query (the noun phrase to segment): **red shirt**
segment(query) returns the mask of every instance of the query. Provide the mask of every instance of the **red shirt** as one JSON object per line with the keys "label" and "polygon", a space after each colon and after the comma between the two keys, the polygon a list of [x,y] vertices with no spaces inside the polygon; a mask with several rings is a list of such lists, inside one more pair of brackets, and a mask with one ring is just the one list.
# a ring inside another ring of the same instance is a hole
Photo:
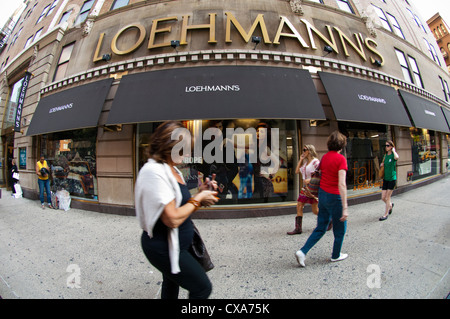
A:
{"label": "red shirt", "polygon": [[339,170],[343,170],[347,171],[347,161],[345,157],[335,151],[330,151],[322,157],[320,165],[321,175],[320,186],[325,192],[340,195],[338,185],[339,180],[338,175]]}

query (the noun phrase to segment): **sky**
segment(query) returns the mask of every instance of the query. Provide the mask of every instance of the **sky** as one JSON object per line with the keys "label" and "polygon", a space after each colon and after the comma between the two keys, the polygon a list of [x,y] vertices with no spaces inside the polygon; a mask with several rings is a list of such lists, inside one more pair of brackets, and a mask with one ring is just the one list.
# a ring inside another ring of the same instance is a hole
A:
{"label": "sky", "polygon": [[[418,9],[418,13],[420,17],[424,19],[423,24],[436,13],[439,12],[449,26],[450,24],[450,0],[407,0],[412,4]],[[0,0],[0,28],[4,26],[5,23],[10,16],[23,2],[23,0]],[[380,0],[373,0],[378,1]]]}

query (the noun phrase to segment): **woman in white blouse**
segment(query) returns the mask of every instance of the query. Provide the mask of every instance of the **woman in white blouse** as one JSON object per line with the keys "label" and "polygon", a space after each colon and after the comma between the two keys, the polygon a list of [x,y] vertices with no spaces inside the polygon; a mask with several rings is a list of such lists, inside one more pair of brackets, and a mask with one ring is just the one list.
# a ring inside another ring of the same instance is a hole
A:
{"label": "woman in white blouse", "polygon": [[189,290],[189,299],[207,299],[212,290],[211,282],[200,264],[189,252],[194,233],[193,226],[190,216],[201,206],[209,206],[218,202],[217,191],[206,190],[210,187],[217,190],[217,182],[208,180],[200,188],[200,192],[192,197],[180,171],[175,166],[181,163],[183,157],[177,152],[172,152],[181,142],[172,138],[174,131],[178,129],[185,132],[182,141],[191,144],[190,135],[180,122],[169,121],[161,124],[152,135],[149,148],[150,158],[140,171],[135,186],[135,195],[136,215],[143,230],[141,241],[143,251],[150,263],[162,273],[163,279],[161,294],[161,299],[178,299],[179,287]]}
{"label": "woman in white blouse", "polygon": [[[296,168],[296,174],[301,174],[303,181],[304,188],[309,182],[311,178],[311,174],[316,170],[320,163],[314,146],[309,144],[304,146],[300,159]],[[316,215],[318,214],[318,202],[317,198],[308,197],[302,189],[300,192],[297,202],[297,214],[295,220],[295,230],[286,233],[289,235],[302,234],[302,229],[303,209],[306,203],[311,204],[313,213]]]}

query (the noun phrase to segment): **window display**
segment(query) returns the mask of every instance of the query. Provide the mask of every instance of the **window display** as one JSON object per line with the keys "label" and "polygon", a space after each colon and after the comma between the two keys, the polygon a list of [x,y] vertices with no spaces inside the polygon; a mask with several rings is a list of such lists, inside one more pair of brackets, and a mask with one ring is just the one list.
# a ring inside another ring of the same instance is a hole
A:
{"label": "window display", "polygon": [[[276,202],[296,199],[294,195],[293,166],[294,145],[297,145],[296,138],[296,121],[284,120],[242,119],[233,120],[199,120],[182,122],[190,132],[192,139],[192,150],[184,160],[183,164],[178,166],[182,173],[191,192],[195,192],[202,180],[215,174],[219,189],[220,204],[242,204]],[[161,123],[139,124],[138,132],[138,165],[139,169],[144,165],[148,158],[146,151],[152,131]]]}
{"label": "window display", "polygon": [[41,136],[41,150],[51,169],[51,190],[54,192],[63,189],[67,190],[72,196],[97,200],[98,198],[98,193],[96,171],[96,145],[97,129],[83,129],[74,131],[53,133]]}
{"label": "window display", "polygon": [[415,180],[429,176],[434,175],[438,173],[439,161],[438,155],[439,146],[437,142],[435,132],[426,129],[414,128],[410,128],[410,132],[412,140],[412,150],[411,148],[412,157],[413,173],[412,180]]}
{"label": "window display", "polygon": [[339,122],[339,129],[343,134],[347,136],[347,144],[344,155],[347,159],[348,168],[347,177],[347,187],[349,191],[349,195],[360,195],[375,191],[379,191],[382,181],[379,177],[379,173],[380,165],[383,159],[385,142],[390,138],[386,125],[382,125],[362,123]]}
{"label": "window display", "polygon": [[447,148],[448,156],[446,165],[447,169],[449,168],[450,164],[450,135],[448,134],[446,134],[447,146]]}

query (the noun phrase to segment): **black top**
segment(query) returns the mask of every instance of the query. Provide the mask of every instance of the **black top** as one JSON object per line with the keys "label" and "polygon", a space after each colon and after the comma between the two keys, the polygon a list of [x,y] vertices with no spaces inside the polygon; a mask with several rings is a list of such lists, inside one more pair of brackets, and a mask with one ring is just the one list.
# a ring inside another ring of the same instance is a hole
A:
{"label": "black top", "polygon": [[[151,240],[153,244],[158,246],[154,248],[163,250],[168,252],[168,228],[159,218],[153,229],[153,236]],[[192,242],[193,236],[193,224],[190,217],[188,217],[183,224],[179,226],[179,239],[180,249],[189,249]],[[178,182],[182,196],[181,206],[187,203],[187,201],[192,197],[187,186]]]}

